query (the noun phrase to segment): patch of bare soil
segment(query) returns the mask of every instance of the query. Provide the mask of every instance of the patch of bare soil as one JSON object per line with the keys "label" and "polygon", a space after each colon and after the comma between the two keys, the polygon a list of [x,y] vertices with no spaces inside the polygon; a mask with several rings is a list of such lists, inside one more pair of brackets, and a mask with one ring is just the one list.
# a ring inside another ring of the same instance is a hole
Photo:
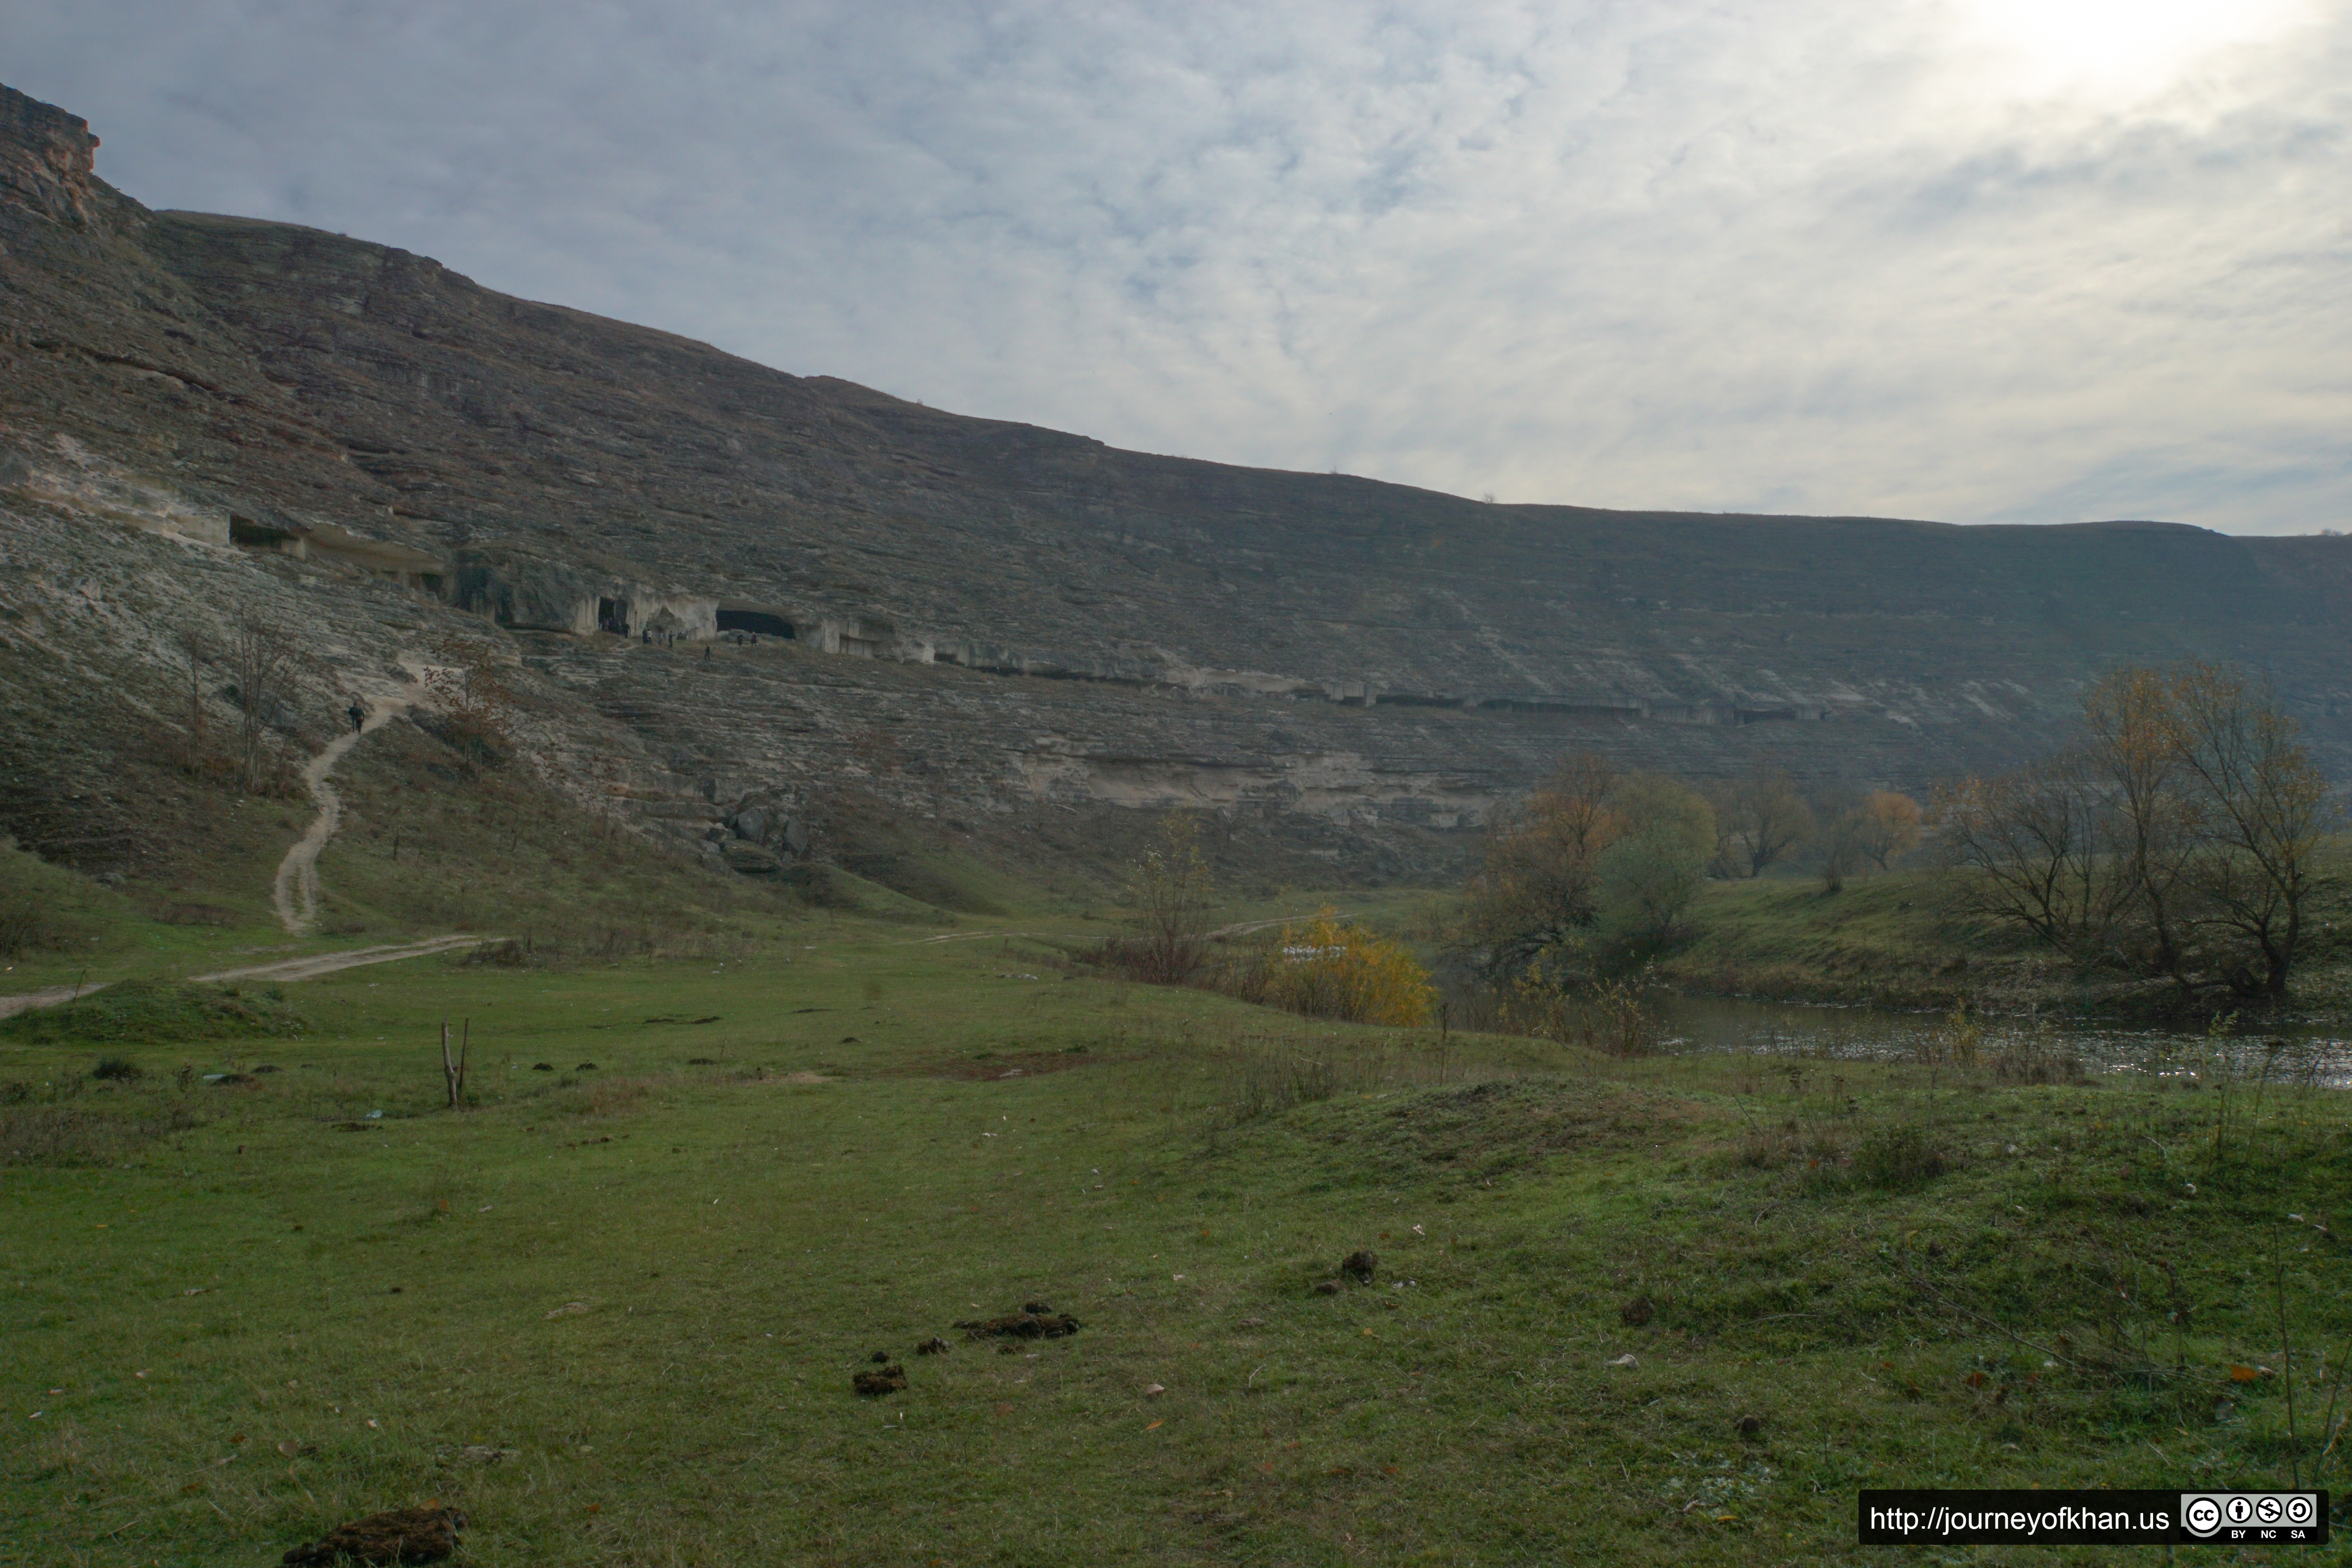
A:
{"label": "patch of bare soil", "polygon": [[955,1059],[936,1059],[910,1064],[903,1071],[908,1075],[978,1081],[1010,1079],[1041,1076],[1100,1063],[1107,1058],[1087,1049],[1069,1049],[1058,1051],[1040,1051]]}
{"label": "patch of bare soil", "polygon": [[443,1561],[457,1551],[458,1535],[467,1525],[467,1516],[456,1508],[431,1505],[379,1513],[339,1526],[318,1541],[289,1550],[280,1561],[286,1565],[328,1565],[351,1561],[372,1564],[418,1563]]}
{"label": "patch of bare soil", "polygon": [[1073,1335],[1083,1326],[1072,1316],[1055,1313],[1043,1302],[1031,1302],[1022,1310],[986,1319],[959,1321],[953,1325],[965,1331],[967,1338],[976,1341],[990,1338],[1020,1339],[1048,1339]]}

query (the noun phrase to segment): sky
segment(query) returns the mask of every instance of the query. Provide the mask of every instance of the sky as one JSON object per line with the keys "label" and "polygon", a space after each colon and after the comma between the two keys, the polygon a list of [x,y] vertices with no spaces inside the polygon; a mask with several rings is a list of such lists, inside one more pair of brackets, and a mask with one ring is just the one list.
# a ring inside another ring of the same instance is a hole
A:
{"label": "sky", "polygon": [[1290,469],[1340,471],[1511,502],[2034,522],[2146,517],[2247,533],[2352,529],[2352,0],[1398,0],[718,3],[714,0],[12,0],[0,28],[0,80],[86,117],[103,140],[100,174],[144,204],[297,221],[426,253],[488,287],[675,331],[796,374],[834,374],[950,410],[1071,430],[1136,449]]}

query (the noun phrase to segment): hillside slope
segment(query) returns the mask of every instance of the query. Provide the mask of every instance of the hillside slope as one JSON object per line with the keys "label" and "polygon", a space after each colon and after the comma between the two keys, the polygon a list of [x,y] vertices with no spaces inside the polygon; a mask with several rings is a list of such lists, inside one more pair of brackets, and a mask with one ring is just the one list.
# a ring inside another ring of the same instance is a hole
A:
{"label": "hillside slope", "polygon": [[0,89],[0,279],[9,308],[0,354],[0,726],[38,738],[41,767],[0,789],[0,827],[54,841],[55,795],[105,778],[109,731],[62,742],[50,716],[103,686],[102,708],[170,687],[179,629],[266,613],[312,654],[289,726],[322,731],[349,695],[464,647],[517,695],[525,749],[551,779],[688,842],[728,837],[747,807],[810,819],[826,790],[1005,846],[1048,817],[1127,806],[1211,805],[1303,852],[1382,875],[1458,865],[1471,827],[1562,751],[1588,748],[1704,779],[1769,755],[1825,786],[1904,785],[2022,757],[2062,735],[2083,682],[2113,660],[2224,656],[2273,673],[2337,769],[2352,759],[2352,539],[2241,539],[2157,522],[1966,529],[1920,521],[1656,514],[1482,503],[1347,477],[1254,470],[1115,450],[1084,437],[935,411],[830,378],[787,375],[670,335],[495,293],[412,253],[286,225],[143,209],[95,177],[96,139],[71,115]]}

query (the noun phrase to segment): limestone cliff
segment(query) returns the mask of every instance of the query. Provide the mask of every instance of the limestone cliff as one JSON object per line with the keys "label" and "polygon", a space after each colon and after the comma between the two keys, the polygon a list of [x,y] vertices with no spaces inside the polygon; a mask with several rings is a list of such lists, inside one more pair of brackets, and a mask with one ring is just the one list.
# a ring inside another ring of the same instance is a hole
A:
{"label": "limestone cliff", "polygon": [[[1483,503],[1356,479],[1248,469],[1118,451],[1081,437],[938,412],[833,379],[782,374],[671,335],[497,294],[409,252],[280,224],[142,209],[95,177],[88,128],[63,112],[0,89],[0,422],[2,722],[37,724],[66,660],[131,689],[167,666],[172,626],[264,605],[318,646],[316,701],[456,640],[497,650],[530,701],[537,754],[625,804],[649,830],[723,837],[741,802],[791,798],[846,776],[919,816],[1012,821],[1065,808],[1200,804],[1259,822],[1323,857],[1395,870],[1458,860],[1464,832],[1564,750],[1588,748],[1703,779],[1769,753],[1824,784],[1906,786],[2024,756],[2062,734],[2083,682],[2115,659],[2226,656],[2273,673],[2339,771],[2352,757],[2352,539],[2251,540],[2158,523],[1965,529],[1922,521],[1633,513]],[[114,582],[129,631],[91,635],[68,587]]]}

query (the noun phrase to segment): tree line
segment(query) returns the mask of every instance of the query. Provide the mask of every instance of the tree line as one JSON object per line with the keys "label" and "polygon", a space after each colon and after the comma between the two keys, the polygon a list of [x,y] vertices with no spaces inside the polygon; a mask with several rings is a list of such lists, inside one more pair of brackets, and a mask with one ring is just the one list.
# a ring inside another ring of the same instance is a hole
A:
{"label": "tree line", "polygon": [[1534,967],[1612,971],[1653,956],[1688,938],[1691,907],[1706,879],[1757,878],[1807,853],[1830,892],[1865,869],[1889,870],[1919,847],[1924,814],[1918,802],[1896,791],[1876,790],[1837,810],[1816,810],[1790,773],[1765,763],[1706,793],[1662,773],[1622,771],[1596,753],[1568,756],[1531,794],[1506,809],[1489,830],[1482,868],[1465,889],[1465,936],[1492,971],[1515,975]]}
{"label": "tree line", "polygon": [[1754,878],[1808,855],[1829,894],[1861,871],[1890,869],[1925,846],[1963,901],[1994,921],[2021,931],[2088,973],[2169,983],[2185,1000],[2217,995],[2275,1003],[2309,943],[2316,914],[2339,890],[2319,865],[2324,841],[2338,821],[2334,795],[2273,691],[2226,666],[2189,663],[2168,669],[2123,668],[2103,677],[2084,698],[2079,740],[2056,754],[2007,773],[1948,783],[1926,807],[1900,792],[1877,790],[1835,811],[1820,811],[1786,771],[1763,763],[1705,793],[1664,774],[1621,771],[1593,753],[1570,756],[1490,826],[1483,864],[1465,889],[1463,942],[1492,980],[1514,983],[1531,975],[1569,982],[1623,972],[1691,937],[1692,907],[1706,879]]}

